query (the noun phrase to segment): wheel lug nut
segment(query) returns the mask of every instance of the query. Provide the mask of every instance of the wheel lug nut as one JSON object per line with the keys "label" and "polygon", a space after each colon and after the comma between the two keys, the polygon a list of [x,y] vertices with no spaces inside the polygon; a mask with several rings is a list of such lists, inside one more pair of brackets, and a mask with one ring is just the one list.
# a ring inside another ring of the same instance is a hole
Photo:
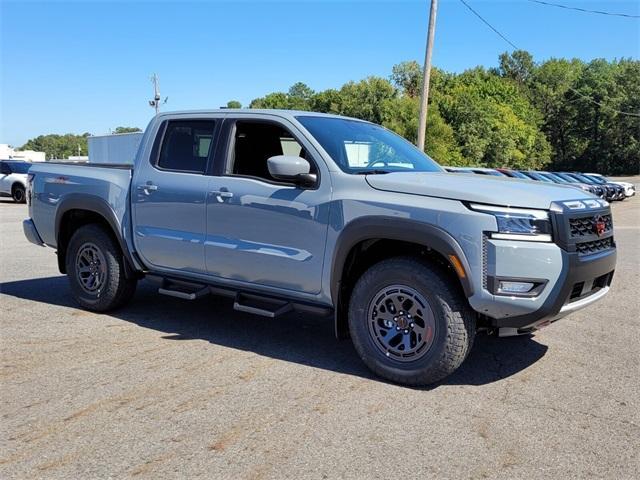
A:
{"label": "wheel lug nut", "polygon": [[400,327],[396,326],[396,330],[399,331],[400,329]]}
{"label": "wheel lug nut", "polygon": [[413,328],[415,326],[414,323],[412,323],[409,325]]}
{"label": "wheel lug nut", "polygon": [[410,332],[408,330],[404,330],[404,333],[407,334]]}

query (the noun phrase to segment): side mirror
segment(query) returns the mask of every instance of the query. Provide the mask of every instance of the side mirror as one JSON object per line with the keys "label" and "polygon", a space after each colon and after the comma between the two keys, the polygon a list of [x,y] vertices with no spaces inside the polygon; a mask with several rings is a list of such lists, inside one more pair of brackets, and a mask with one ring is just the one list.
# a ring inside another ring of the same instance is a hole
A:
{"label": "side mirror", "polygon": [[270,175],[276,179],[303,185],[313,185],[317,180],[317,175],[310,173],[311,166],[307,160],[297,156],[280,155],[278,156],[270,157],[267,161]]}

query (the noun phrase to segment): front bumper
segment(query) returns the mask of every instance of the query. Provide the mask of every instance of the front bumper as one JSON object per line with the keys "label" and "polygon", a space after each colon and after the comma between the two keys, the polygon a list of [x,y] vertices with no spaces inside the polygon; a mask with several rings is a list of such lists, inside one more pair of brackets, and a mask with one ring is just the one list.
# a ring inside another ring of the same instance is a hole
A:
{"label": "front bumper", "polygon": [[[469,300],[470,305],[487,320],[489,326],[503,330],[511,330],[514,334],[527,332],[587,306],[602,298],[608,292],[615,268],[616,250],[611,212],[609,206],[600,201],[586,200],[553,203],[550,212],[554,243],[497,240],[486,237],[483,243],[482,286]],[[537,286],[528,293],[505,295],[494,288],[498,280],[532,283]]]}
{"label": "front bumper", "polygon": [[616,257],[616,250],[614,248],[597,254],[583,256],[579,254],[562,251],[562,273],[541,307],[536,311],[523,315],[497,319],[491,319],[492,326],[499,328],[508,328],[517,329],[520,333],[537,328],[543,324],[557,320],[571,313],[586,307],[605,296],[609,290],[615,269]]}
{"label": "front bumper", "polygon": [[23,221],[23,229],[25,236],[29,242],[41,246],[45,246],[44,242],[39,235],[37,231],[34,223],[32,219],[28,218]]}

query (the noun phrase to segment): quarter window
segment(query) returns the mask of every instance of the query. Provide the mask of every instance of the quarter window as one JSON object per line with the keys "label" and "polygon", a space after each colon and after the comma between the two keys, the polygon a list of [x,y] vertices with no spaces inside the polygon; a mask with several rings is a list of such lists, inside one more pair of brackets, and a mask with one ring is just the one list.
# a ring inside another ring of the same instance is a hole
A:
{"label": "quarter window", "polygon": [[170,121],[165,132],[163,143],[157,165],[161,169],[186,172],[205,173],[208,160],[212,153],[213,142],[215,127],[215,122],[209,121],[189,120],[191,121]]}

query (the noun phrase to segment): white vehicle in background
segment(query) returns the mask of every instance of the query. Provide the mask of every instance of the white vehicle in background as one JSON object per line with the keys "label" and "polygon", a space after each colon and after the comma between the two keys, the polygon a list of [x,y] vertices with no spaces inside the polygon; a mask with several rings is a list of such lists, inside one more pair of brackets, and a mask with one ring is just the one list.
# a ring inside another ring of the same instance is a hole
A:
{"label": "white vehicle in background", "polygon": [[605,182],[619,185],[624,188],[626,197],[630,197],[635,195],[635,185],[631,183],[627,182],[614,181],[609,179],[601,174],[591,173],[587,173],[583,175],[585,175]]}
{"label": "white vehicle in background", "polygon": [[27,175],[31,164],[30,162],[7,160],[0,160],[0,196],[11,196],[16,203],[24,203],[26,198]]}

